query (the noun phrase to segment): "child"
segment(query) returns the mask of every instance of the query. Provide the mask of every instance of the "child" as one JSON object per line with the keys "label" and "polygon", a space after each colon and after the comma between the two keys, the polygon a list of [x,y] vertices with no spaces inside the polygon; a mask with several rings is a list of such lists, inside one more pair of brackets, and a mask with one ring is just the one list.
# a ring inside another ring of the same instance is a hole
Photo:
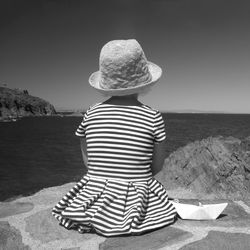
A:
{"label": "child", "polygon": [[87,173],[58,203],[53,209],[52,214],[59,220],[61,225],[68,229],[77,229],[80,233],[89,232],[95,232],[105,236],[110,236],[130,234],[139,234],[174,223],[176,212],[174,206],[169,202],[167,193],[163,186],[152,177],[161,169],[164,160],[165,126],[160,112],[138,101],[138,94],[150,88],[160,77],[162,72],[160,67],[146,60],[143,50],[136,40],[115,40],[107,43],[102,49],[100,55],[100,69],[91,75],[89,81],[90,85],[102,93],[112,97],[102,103],[95,104],[87,110],[75,134],[80,137],[84,162],[88,169]]}

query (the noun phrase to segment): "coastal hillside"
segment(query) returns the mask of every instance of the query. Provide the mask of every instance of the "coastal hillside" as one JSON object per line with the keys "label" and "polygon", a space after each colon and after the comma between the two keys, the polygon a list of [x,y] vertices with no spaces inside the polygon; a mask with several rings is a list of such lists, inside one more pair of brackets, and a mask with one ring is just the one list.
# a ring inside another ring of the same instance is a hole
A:
{"label": "coastal hillside", "polygon": [[221,137],[210,137],[200,141],[196,141],[178,149],[165,159],[164,166],[162,170],[157,176],[164,186],[169,190],[178,188],[195,193],[197,198],[205,197],[218,198],[250,198],[250,137],[241,140],[233,137]]}
{"label": "coastal hillside", "polygon": [[56,113],[55,108],[48,102],[40,98],[29,95],[28,90],[12,89],[5,87],[0,87],[0,121],[2,120],[15,118],[27,116],[32,116],[51,115]]}

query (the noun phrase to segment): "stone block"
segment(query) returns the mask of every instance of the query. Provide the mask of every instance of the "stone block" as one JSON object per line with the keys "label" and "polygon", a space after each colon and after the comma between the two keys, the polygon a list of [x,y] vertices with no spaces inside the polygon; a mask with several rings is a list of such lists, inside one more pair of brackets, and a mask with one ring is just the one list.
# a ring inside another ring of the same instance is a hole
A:
{"label": "stone block", "polygon": [[0,204],[0,218],[4,218],[8,216],[12,216],[13,215],[27,212],[33,209],[34,207],[33,203],[29,202],[4,202]]}
{"label": "stone block", "polygon": [[229,233],[217,231],[210,231],[207,236],[203,239],[189,244],[179,249],[182,250],[209,250],[213,249],[220,250],[249,250],[250,248],[250,236],[249,234],[239,233]]}
{"label": "stone block", "polygon": [[192,234],[188,232],[169,226],[155,231],[138,236],[118,237],[113,237],[106,239],[106,241],[100,244],[100,250],[144,250],[153,249],[155,250],[165,246],[169,246],[173,244],[174,243],[184,240],[192,236]]}
{"label": "stone block", "polygon": [[33,239],[41,241],[42,243],[46,243],[57,240],[73,239],[77,241],[82,242],[85,240],[89,240],[89,239],[97,237],[95,234],[79,234],[77,231],[73,230],[68,230],[61,226],[60,226],[58,221],[52,216],[51,212],[53,207],[51,207],[51,208],[43,210],[25,218],[26,225],[25,229],[30,235]]}
{"label": "stone block", "polygon": [[0,221],[0,249],[5,250],[30,250],[32,249],[28,246],[23,244],[22,239],[22,237],[19,230],[12,226],[6,221]]}

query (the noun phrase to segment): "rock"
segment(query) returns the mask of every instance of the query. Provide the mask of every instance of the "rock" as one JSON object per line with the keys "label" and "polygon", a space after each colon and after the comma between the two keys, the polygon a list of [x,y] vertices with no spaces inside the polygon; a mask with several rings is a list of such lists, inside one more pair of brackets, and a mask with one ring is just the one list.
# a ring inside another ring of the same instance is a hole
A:
{"label": "rock", "polygon": [[250,200],[243,201],[246,203],[246,205],[250,207]]}
{"label": "rock", "polygon": [[0,87],[0,120],[4,120],[11,119],[19,117],[28,116],[34,116],[49,115],[56,114],[55,108],[48,102],[40,98],[29,95],[27,90],[11,89],[4,87]]}
{"label": "rock", "polygon": [[8,202],[4,203],[0,203],[0,218],[5,218],[3,217],[11,216],[13,215],[27,212],[33,209],[34,205],[32,203],[28,202]]}
{"label": "rock", "polygon": [[249,234],[239,233],[229,233],[217,231],[210,231],[207,236],[203,239],[189,244],[179,249],[182,250],[201,250],[199,249],[206,250],[216,249],[225,250],[248,250],[250,245],[250,236]]}
{"label": "rock", "polygon": [[245,198],[249,197],[250,187],[250,168],[249,164],[250,160],[250,153],[249,148],[250,142],[249,138],[242,141],[232,137],[225,138],[221,137],[213,138],[209,137],[209,138],[190,143],[174,152],[165,160],[162,171],[158,173],[157,178],[167,189],[183,188],[190,190],[196,194],[198,198],[203,197],[204,194],[210,194],[212,198]]}
{"label": "rock", "polygon": [[62,239],[67,240],[65,239],[70,239],[80,243],[85,240],[87,241],[88,240],[96,236],[94,235],[96,234],[80,234],[76,231],[72,230],[68,230],[59,225],[59,222],[52,216],[51,212],[53,207],[46,209],[42,211],[37,212],[25,218],[25,231],[29,233],[29,234],[33,239],[38,240],[43,244],[51,242]]}
{"label": "rock", "polygon": [[99,249],[102,250],[126,250],[131,249],[135,250],[156,249],[160,249],[158,248],[169,246],[174,243],[178,241],[184,240],[192,236],[192,234],[183,230],[175,228],[171,227],[167,227],[139,236],[121,237],[117,237],[107,238],[106,241],[101,244],[100,245]]}
{"label": "rock", "polygon": [[81,250],[80,247],[74,247],[72,248],[61,248],[61,250]]}
{"label": "rock", "polygon": [[24,245],[22,241],[22,237],[19,231],[8,223],[7,221],[0,221],[0,249],[7,250],[30,250],[32,249],[28,246]]}

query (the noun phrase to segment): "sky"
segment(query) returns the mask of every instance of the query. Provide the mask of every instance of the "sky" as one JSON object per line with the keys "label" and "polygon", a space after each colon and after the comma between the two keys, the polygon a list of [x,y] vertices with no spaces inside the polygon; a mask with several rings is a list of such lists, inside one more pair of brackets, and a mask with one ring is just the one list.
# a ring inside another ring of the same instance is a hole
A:
{"label": "sky", "polygon": [[84,109],[93,104],[106,99],[89,86],[88,79],[91,73],[99,69],[99,54],[102,46],[110,40],[135,38],[141,45],[148,60],[157,64],[163,69],[163,74],[160,80],[150,92],[139,98],[142,102],[161,111],[170,111],[185,112],[189,111],[250,113],[250,0],[244,0],[105,0],[28,0],[0,0],[0,82],[6,82],[10,88],[27,89],[31,95],[40,97],[50,102],[58,109]]}

